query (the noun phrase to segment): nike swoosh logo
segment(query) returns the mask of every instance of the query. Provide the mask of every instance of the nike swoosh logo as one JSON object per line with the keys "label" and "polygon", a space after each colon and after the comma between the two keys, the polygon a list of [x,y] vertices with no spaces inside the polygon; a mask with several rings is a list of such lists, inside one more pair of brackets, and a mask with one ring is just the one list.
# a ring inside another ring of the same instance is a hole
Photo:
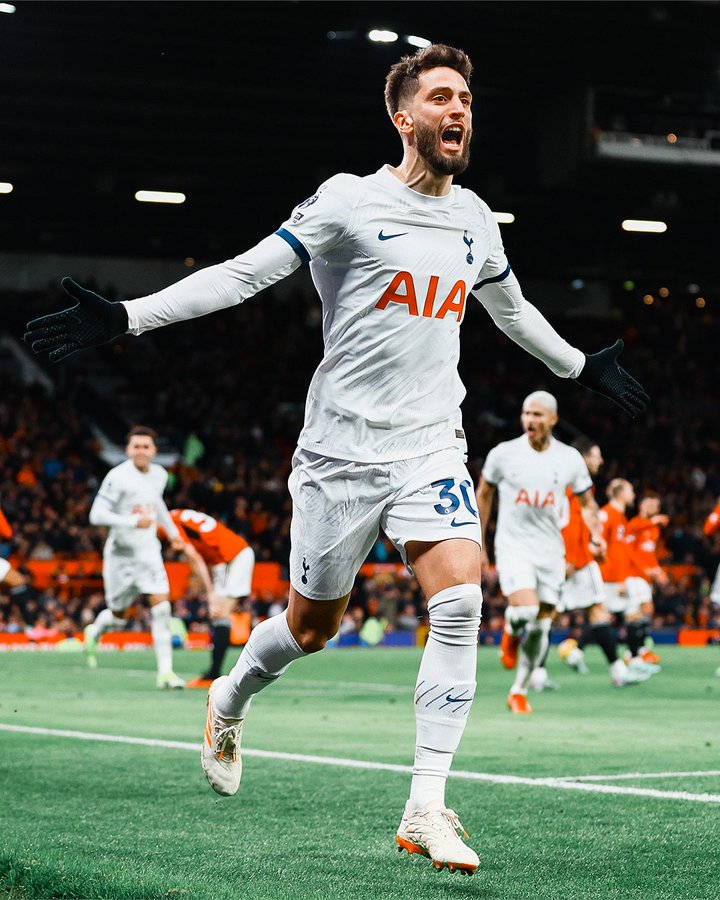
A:
{"label": "nike swoosh logo", "polygon": [[456,522],[454,518],[450,523],[452,527],[460,527],[468,525],[471,525],[476,524],[472,521],[466,522]]}
{"label": "nike swoosh logo", "polygon": [[470,702],[471,698],[465,698],[461,697],[455,698],[452,697],[448,694],[446,697],[446,701],[449,703],[465,703]]}
{"label": "nike swoosh logo", "polygon": [[384,235],[382,229],[377,236],[380,241],[385,241],[394,238],[407,235],[409,233],[401,233]]}

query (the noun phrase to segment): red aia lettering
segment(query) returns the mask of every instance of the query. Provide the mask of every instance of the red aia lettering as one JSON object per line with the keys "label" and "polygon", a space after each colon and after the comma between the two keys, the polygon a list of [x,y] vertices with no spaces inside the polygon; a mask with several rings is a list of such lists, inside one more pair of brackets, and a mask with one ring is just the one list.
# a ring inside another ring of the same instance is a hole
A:
{"label": "red aia lettering", "polygon": [[516,498],[515,503],[524,503],[530,506],[544,508],[547,506],[555,506],[555,497],[553,492],[549,490],[541,502],[539,491],[536,490],[531,496],[525,489],[520,489]]}
{"label": "red aia lettering", "polygon": [[[455,313],[458,322],[462,321],[466,299],[467,287],[464,281],[457,281],[434,315],[434,306],[439,283],[439,277],[434,275],[430,277],[426,294],[423,300],[422,317],[443,319],[448,313]],[[403,271],[396,274],[376,305],[376,309],[385,309],[389,303],[397,303],[406,305],[410,316],[419,316],[418,301],[413,276],[408,272]]]}

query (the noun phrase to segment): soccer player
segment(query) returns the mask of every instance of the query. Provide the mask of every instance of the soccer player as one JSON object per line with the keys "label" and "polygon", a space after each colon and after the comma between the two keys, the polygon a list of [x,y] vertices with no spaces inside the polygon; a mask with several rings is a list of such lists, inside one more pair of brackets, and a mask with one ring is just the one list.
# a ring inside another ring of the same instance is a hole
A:
{"label": "soccer player", "polygon": [[[600,552],[603,548],[598,511],[587,466],[578,451],[553,437],[552,430],[558,419],[556,398],[546,391],[535,391],[524,399],[521,416],[522,436],[499,444],[487,454],[477,495],[478,507],[484,532],[490,518],[495,491],[500,496],[495,541],[495,554],[501,589],[507,598],[506,623],[501,642],[501,662],[507,669],[518,668],[507,702],[512,713],[527,714],[533,711],[527,700],[527,690],[533,670],[547,650],[552,620],[565,576],[565,551],[561,530],[565,492],[568,487],[577,498],[584,521],[590,531],[590,542]],[[518,665],[518,647],[521,651]]]}
{"label": "soccer player", "polygon": [[[706,537],[710,537],[716,533],[720,528],[720,500],[716,505],[705,521],[703,530]],[[719,565],[714,577],[711,587],[709,597],[712,603],[716,606],[720,607],[720,565]],[[720,677],[720,666],[715,671],[715,676]]]}
{"label": "soccer player", "polygon": [[177,527],[181,538],[194,552],[185,551],[193,570],[203,579],[208,566],[212,577],[213,592],[209,599],[209,609],[211,624],[212,652],[210,668],[200,676],[187,682],[186,688],[209,688],[213,680],[220,676],[224,658],[230,643],[231,617],[238,600],[242,600],[250,594],[255,560],[254,551],[246,540],[206,513],[191,509],[172,509],[169,515]]}
{"label": "soccer player", "polygon": [[628,583],[628,578],[633,575],[630,566],[626,511],[635,501],[635,491],[631,483],[624,478],[615,478],[607,486],[608,503],[600,509],[599,517],[603,525],[603,536],[607,547],[604,559],[600,564],[605,590],[605,605],[610,612],[623,617],[626,625],[626,640],[631,652],[629,668],[653,674],[659,671],[659,666],[644,661],[637,653],[641,644],[642,627],[640,623],[640,610],[644,592],[638,592],[636,584]]}
{"label": "soccer player", "polygon": [[97,665],[96,649],[99,637],[107,630],[122,628],[139,593],[149,595],[152,636],[157,665],[157,688],[184,688],[184,682],[172,671],[172,652],[170,627],[171,609],[168,578],[163,563],[160,543],[156,532],[159,523],[172,541],[180,536],[163,500],[163,494],[168,478],[166,469],[152,462],[157,452],[156,435],[153,429],[137,425],[128,433],[125,451],[128,459],[108,472],[90,509],[89,517],[91,524],[110,528],[103,552],[103,577],[106,607],[84,631],[87,664],[94,669]]}
{"label": "soccer player", "polygon": [[278,231],[232,261],[205,269],[149,297],[113,304],[65,279],[77,306],[29,323],[27,341],[54,360],[128,332],[134,334],[238,304],[304,265],[308,264],[323,305],[324,356],[309,386],[305,419],[289,482],[293,503],[288,611],[257,625],[230,676],[214,680],[209,692],[208,722],[202,758],[207,778],[218,793],[235,794],[240,782],[240,731],[254,695],[278,678],[293,661],[320,650],[338,630],[356,574],[381,526],[413,569],[428,600],[430,628],[415,691],[417,745],[410,794],[396,837],[401,848],[430,857],[434,865],[474,872],[478,855],[458,837],[459,819],[445,804],[445,782],[473,700],[480,608],[480,526],[464,457],[466,450],[459,403],[466,394],[458,375],[459,331],[470,292],[486,309],[497,326],[561,377],[571,377],[616,401],[634,417],[649,400],[640,386],[616,362],[623,342],[589,356],[566,343],[524,297],[506,258],[497,224],[488,206],[472,192],[452,184],[468,165],[472,131],[471,63],[463,51],[435,44],[393,65],[386,80],[385,105],[403,145],[403,161],[366,176],[334,175],[294,210]]}
{"label": "soccer player", "polygon": [[661,502],[660,495],[648,489],[643,495],[638,505],[638,514],[628,521],[626,532],[628,547],[629,574],[626,582],[628,594],[634,597],[636,609],[627,615],[628,644],[632,657],[638,656],[648,664],[657,664],[660,660],[658,655],[645,646],[647,630],[653,616],[653,584],[665,585],[670,581],[667,573],[662,569],[657,556],[657,547],[661,530],[669,524],[668,516],[660,512]]}
{"label": "soccer player", "polygon": [[[591,537],[582,515],[582,508],[574,495],[568,490],[569,508],[568,521],[562,532],[565,546],[566,568],[566,580],[561,591],[561,605],[564,610],[585,610],[586,620],[580,641],[569,640],[564,642],[567,651],[561,654],[565,662],[582,674],[589,672],[584,657],[584,646],[593,640],[600,646],[609,664],[612,683],[620,687],[647,680],[648,674],[628,669],[624,661],[618,657],[616,635],[612,627],[611,616],[604,603],[604,585],[597,559],[602,558],[601,546],[591,543]],[[591,477],[596,476],[604,462],[600,447],[588,438],[582,437],[575,440],[572,445],[581,453]]]}
{"label": "soccer player", "polygon": [[[18,592],[27,587],[27,581],[26,577],[12,567],[10,563],[7,559],[0,557],[0,584],[7,585],[16,597]],[[10,540],[13,535],[13,530],[3,512],[0,508],[0,537],[4,540]]]}

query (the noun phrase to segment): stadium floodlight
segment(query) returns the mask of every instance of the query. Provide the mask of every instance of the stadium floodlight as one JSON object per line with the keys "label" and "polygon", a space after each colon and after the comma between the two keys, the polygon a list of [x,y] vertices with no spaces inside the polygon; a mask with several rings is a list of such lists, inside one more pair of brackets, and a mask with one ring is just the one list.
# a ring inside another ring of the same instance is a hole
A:
{"label": "stadium floodlight", "polygon": [[494,217],[499,224],[510,224],[514,222],[515,218],[514,214],[506,212],[493,212]]}
{"label": "stadium floodlight", "polygon": [[398,40],[398,34],[394,31],[379,29],[374,29],[369,31],[367,36],[371,41],[383,43],[391,43]]}
{"label": "stadium floodlight", "polygon": [[140,202],[175,204],[180,204],[184,203],[186,199],[186,195],[180,192],[174,192],[150,190],[140,190],[135,193],[135,199]]}
{"label": "stadium floodlight", "polygon": [[14,187],[12,183],[0,182],[0,194],[8,194],[12,192]]}
{"label": "stadium floodlight", "polygon": [[9,3],[2,2],[0,5],[0,13],[4,13],[11,14],[16,11],[16,7]]}
{"label": "stadium floodlight", "polygon": [[655,233],[663,233],[667,231],[667,223],[660,221],[627,219],[622,221],[621,226],[623,230],[630,232]]}
{"label": "stadium floodlight", "polygon": [[428,39],[415,35],[405,35],[404,38],[405,42],[413,46],[420,48],[424,48],[432,45],[432,41]]}

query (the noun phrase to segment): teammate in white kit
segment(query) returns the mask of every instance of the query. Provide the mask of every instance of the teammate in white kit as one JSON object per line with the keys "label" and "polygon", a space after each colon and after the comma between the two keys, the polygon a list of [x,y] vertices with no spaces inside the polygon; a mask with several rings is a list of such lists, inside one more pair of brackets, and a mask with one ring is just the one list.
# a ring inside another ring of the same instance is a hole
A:
{"label": "teammate in white kit", "polygon": [[436,44],[393,65],[386,82],[386,107],[405,149],[402,162],[363,178],[345,174],[333,176],[295,210],[278,231],[232,261],[203,270],[152,296],[114,305],[66,280],[78,307],[29,323],[27,341],[55,360],[128,331],[136,333],[238,304],[307,263],[323,305],[324,356],[309,387],[305,420],[290,479],[293,508],[288,611],[258,625],[230,676],[215,680],[210,690],[203,768],[218,793],[235,794],[240,781],[240,731],[253,695],[279,677],[293,660],[319,650],[337,632],[357,570],[383,527],[415,572],[429,603],[430,631],[415,690],[417,745],[410,795],[396,838],[401,848],[430,857],[435,866],[474,872],[479,858],[458,836],[459,818],[445,803],[445,782],[474,697],[477,639],[481,607],[480,530],[472,483],[464,463],[465,443],[459,406],[465,392],[457,373],[460,326],[471,291],[503,331],[562,377],[576,377],[593,389],[612,397],[633,416],[648,402],[642,388],[616,364],[621,343],[588,357],[564,341],[524,297],[508,264],[493,213],[475,194],[451,183],[467,167],[472,131],[470,61],[462,51]]}
{"label": "teammate in white kit", "polygon": [[169,538],[178,543],[177,549],[183,549],[178,530],[171,518],[163,499],[168,476],[165,468],[152,462],[157,452],[155,431],[143,426],[135,426],[128,434],[126,446],[127,460],[110,470],[104,478],[88,515],[92,525],[109,527],[109,531],[103,553],[103,577],[106,607],[84,631],[87,664],[93,668],[97,665],[96,653],[97,641],[104,631],[123,627],[130,608],[140,593],[148,595],[151,610],[153,647],[156,655],[158,688],[184,688],[185,682],[172,671],[172,652],[170,626],[171,609],[168,578],[163,563],[157,525],[162,526]]}
{"label": "teammate in white kit", "polygon": [[487,454],[477,495],[478,505],[484,530],[490,517],[495,490],[500,495],[495,544],[495,555],[501,588],[508,601],[502,647],[504,666],[514,668],[517,662],[517,648],[522,647],[515,680],[507,700],[511,712],[525,714],[533,712],[527,700],[527,690],[534,667],[547,650],[552,619],[565,577],[565,548],[562,536],[562,516],[568,487],[578,499],[591,541],[602,549],[601,526],[587,465],[578,451],[553,437],[552,430],[558,419],[556,397],[545,391],[535,391],[524,399],[521,416],[523,436],[499,444]]}

